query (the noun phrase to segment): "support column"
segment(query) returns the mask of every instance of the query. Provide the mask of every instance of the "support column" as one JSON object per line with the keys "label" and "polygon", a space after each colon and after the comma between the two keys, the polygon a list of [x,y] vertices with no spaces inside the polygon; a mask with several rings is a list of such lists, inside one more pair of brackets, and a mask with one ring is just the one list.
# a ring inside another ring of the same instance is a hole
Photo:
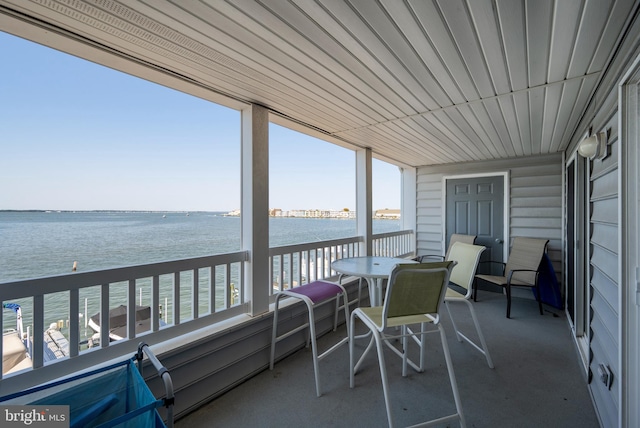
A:
{"label": "support column", "polygon": [[415,253],[417,247],[416,243],[417,235],[416,231],[417,219],[417,174],[415,168],[408,167],[400,168],[401,174],[401,230],[414,230],[413,245],[412,249]]}
{"label": "support column", "polygon": [[367,256],[372,255],[372,219],[373,215],[372,210],[372,155],[371,148],[356,150],[356,213],[357,235],[364,237],[364,241],[360,245],[360,256]]}
{"label": "support column", "polygon": [[249,252],[249,260],[245,265],[244,291],[249,304],[248,312],[252,317],[269,311],[269,289],[270,285],[269,272],[269,220],[268,216],[269,202],[269,186],[268,129],[269,125],[268,112],[264,107],[254,105],[242,110],[241,161],[241,192],[242,196],[241,205],[241,234],[242,248]]}

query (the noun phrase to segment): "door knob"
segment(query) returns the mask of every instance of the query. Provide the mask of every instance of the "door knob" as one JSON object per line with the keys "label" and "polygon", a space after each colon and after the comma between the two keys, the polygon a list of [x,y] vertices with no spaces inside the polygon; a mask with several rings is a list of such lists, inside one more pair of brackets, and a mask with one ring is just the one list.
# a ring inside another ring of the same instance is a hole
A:
{"label": "door knob", "polygon": [[496,241],[495,242],[499,244],[502,244],[504,241],[502,239],[498,238],[494,240]]}

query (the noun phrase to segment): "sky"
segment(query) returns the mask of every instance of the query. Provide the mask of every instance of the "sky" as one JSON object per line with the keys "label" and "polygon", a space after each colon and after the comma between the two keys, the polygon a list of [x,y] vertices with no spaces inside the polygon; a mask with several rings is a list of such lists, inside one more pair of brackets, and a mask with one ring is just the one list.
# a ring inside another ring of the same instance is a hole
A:
{"label": "sky", "polygon": [[[240,208],[240,112],[66,54],[5,33],[0,32],[0,195],[0,209],[205,211],[229,211]],[[270,207],[285,209],[355,209],[355,152],[271,123],[269,131]],[[373,159],[373,209],[400,208],[400,172],[396,166]]]}

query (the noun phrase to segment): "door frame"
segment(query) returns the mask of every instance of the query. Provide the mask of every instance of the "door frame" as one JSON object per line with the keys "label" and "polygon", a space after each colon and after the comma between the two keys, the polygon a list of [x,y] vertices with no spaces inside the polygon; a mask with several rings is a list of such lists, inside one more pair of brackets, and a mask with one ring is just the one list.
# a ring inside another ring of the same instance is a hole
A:
{"label": "door frame", "polygon": [[503,234],[505,245],[503,245],[503,263],[507,260],[509,252],[510,243],[509,228],[510,223],[509,212],[510,189],[508,185],[510,180],[510,172],[508,171],[501,171],[478,173],[468,174],[444,175],[442,178],[442,210],[441,227],[442,225],[441,235],[442,255],[446,252],[445,246],[446,236],[446,221],[447,181],[452,180],[473,178],[486,177],[503,177]]}
{"label": "door frame", "polygon": [[621,371],[625,374],[620,386],[621,405],[619,425],[624,428],[640,425],[640,409],[637,404],[640,399],[640,386],[637,381],[640,377],[640,340],[638,333],[640,329],[640,264],[638,260],[640,254],[640,174],[637,170],[640,166],[640,127],[637,120],[640,115],[640,56],[638,56],[621,80],[618,95],[618,126],[620,137],[618,147],[619,211],[621,215],[618,240],[620,258],[619,267],[620,289],[619,297],[620,317],[619,342],[622,346],[619,353]]}
{"label": "door frame", "polygon": [[[565,313],[578,349],[582,366],[586,373],[589,367],[589,353],[590,343],[589,339],[590,309],[584,306],[590,302],[590,289],[588,269],[589,265],[589,254],[588,250],[590,231],[590,223],[588,219],[588,196],[590,192],[589,161],[579,156],[576,151],[564,163],[563,177],[566,200],[563,198],[564,207],[563,211],[567,222],[562,227],[568,227],[568,204],[573,203],[574,269],[573,268],[574,284],[569,284],[568,276],[569,254],[567,250],[569,243],[567,239],[568,230],[564,230],[563,234],[565,243],[564,260],[564,269],[565,299],[569,297],[568,286],[574,286],[573,295],[574,300],[573,305],[574,312],[573,317],[569,316],[569,303],[565,301]],[[574,178],[573,201],[568,200],[568,168],[573,168]],[[585,284],[584,289],[579,289],[578,284]]]}

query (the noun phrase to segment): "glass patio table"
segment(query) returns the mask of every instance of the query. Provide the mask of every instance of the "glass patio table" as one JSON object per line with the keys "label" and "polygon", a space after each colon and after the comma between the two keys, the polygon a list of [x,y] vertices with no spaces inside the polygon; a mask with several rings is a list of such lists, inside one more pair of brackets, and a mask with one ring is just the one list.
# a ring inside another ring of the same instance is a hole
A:
{"label": "glass patio table", "polygon": [[388,278],[394,267],[398,264],[410,264],[418,262],[408,259],[392,257],[368,256],[363,257],[355,257],[339,259],[331,263],[331,268],[338,273],[359,277],[366,279],[368,286],[371,306],[378,306],[382,304],[382,284],[383,280]]}

